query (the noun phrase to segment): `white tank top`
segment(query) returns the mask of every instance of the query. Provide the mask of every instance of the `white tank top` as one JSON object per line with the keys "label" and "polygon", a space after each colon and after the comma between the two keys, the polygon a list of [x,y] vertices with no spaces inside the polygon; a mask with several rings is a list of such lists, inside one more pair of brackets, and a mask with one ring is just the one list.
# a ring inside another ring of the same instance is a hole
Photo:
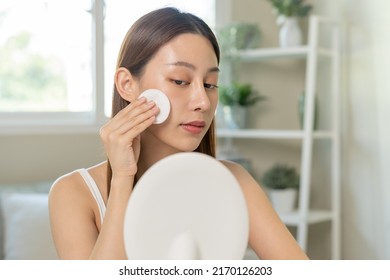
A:
{"label": "white tank top", "polygon": [[106,208],[103,198],[99,189],[96,183],[92,177],[86,169],[78,169],[77,171],[83,178],[91,192],[97,203],[100,215],[100,222],[103,223],[103,219],[105,214]]}

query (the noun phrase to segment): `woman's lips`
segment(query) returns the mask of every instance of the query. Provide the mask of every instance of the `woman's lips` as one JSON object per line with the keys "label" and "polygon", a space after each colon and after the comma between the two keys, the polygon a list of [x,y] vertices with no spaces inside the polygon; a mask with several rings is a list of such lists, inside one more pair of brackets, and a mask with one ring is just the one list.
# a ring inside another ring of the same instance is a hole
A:
{"label": "woman's lips", "polygon": [[205,122],[203,121],[191,121],[193,122],[184,123],[180,125],[187,131],[193,134],[198,134],[202,132],[205,126]]}

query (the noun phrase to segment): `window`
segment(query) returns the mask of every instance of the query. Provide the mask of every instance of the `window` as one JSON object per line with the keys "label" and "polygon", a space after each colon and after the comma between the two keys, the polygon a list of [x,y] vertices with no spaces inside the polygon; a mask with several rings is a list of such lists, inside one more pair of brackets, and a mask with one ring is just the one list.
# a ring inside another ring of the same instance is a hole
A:
{"label": "window", "polygon": [[83,112],[92,110],[91,65],[91,15],[88,11],[85,1],[32,0],[26,1],[16,0],[2,0],[0,10],[0,112]]}
{"label": "window", "polygon": [[114,71],[120,45],[128,29],[136,19],[151,10],[165,6],[174,6],[202,17],[213,27],[215,22],[215,5],[213,0],[192,0],[188,1],[176,0],[146,0],[138,2],[123,0],[1,0],[0,8],[0,125],[11,131],[28,128],[33,131],[38,128],[47,127],[58,131],[67,125],[67,131],[73,131],[76,126],[82,126],[80,131],[84,131],[85,126],[91,127],[93,131],[105,121],[110,114]]}

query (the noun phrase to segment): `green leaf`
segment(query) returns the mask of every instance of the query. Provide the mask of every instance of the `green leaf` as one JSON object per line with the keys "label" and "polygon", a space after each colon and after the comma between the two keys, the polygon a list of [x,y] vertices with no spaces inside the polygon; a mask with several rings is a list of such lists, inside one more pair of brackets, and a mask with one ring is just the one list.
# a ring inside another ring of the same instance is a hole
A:
{"label": "green leaf", "polygon": [[274,189],[299,188],[300,177],[295,168],[289,166],[285,164],[281,164],[277,163],[265,172],[262,178],[262,182],[266,187]]}
{"label": "green leaf", "polygon": [[309,4],[305,4],[303,0],[267,0],[279,15],[283,15],[289,17],[296,16],[301,17],[305,17],[309,14],[312,9],[312,5]]}
{"label": "green leaf", "polygon": [[235,82],[228,86],[221,86],[219,89],[219,99],[220,103],[224,105],[231,106],[238,105],[247,107],[256,104],[256,103],[266,99],[264,95],[260,95],[253,90],[251,84],[242,84]]}

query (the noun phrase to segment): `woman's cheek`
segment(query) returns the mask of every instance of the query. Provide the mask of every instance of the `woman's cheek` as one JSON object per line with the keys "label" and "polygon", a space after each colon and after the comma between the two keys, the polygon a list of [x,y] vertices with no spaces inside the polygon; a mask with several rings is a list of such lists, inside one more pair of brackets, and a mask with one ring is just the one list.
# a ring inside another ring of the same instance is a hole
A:
{"label": "woman's cheek", "polygon": [[182,92],[177,91],[177,89],[169,88],[168,90],[167,88],[165,93],[169,99],[171,103],[171,106],[175,106],[177,105],[182,106],[185,102],[186,94]]}

